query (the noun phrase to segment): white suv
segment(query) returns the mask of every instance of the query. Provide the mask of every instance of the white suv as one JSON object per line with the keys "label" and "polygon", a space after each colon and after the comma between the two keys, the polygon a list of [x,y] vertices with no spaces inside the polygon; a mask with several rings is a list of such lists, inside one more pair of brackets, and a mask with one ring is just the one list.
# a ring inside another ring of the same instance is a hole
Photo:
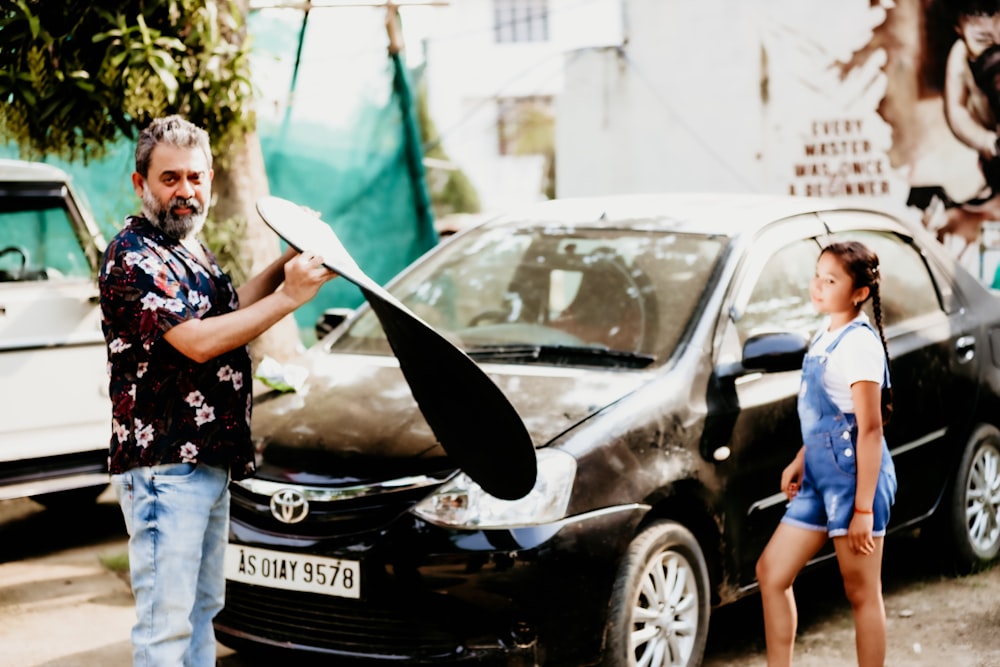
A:
{"label": "white suv", "polygon": [[68,174],[50,165],[13,160],[0,160],[0,500],[28,496],[47,506],[68,505],[95,499],[108,485],[107,454],[110,431],[110,407],[105,348],[101,330],[96,273],[106,243],[85,201],[74,191]]}

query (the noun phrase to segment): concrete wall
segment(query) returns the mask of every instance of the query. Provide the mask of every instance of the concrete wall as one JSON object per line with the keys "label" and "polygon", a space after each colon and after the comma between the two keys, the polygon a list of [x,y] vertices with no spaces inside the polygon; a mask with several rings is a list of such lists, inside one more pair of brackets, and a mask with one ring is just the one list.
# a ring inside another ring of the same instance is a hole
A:
{"label": "concrete wall", "polygon": [[624,3],[627,43],[619,49],[585,49],[566,56],[566,84],[557,104],[557,194],[561,196],[615,192],[722,189],[745,191],[760,187],[759,160],[761,138],[760,49],[743,13],[747,4],[730,0],[630,0]]}

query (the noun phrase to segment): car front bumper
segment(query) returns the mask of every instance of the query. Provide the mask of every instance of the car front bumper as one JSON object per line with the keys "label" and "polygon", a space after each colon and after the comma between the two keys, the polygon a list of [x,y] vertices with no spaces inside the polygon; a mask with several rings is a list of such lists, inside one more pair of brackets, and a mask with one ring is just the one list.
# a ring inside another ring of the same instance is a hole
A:
{"label": "car front bumper", "polygon": [[559,664],[582,665],[594,661],[600,652],[608,601],[618,564],[648,507],[631,505],[593,512],[542,526],[506,530],[462,531],[433,526],[405,512],[383,530],[334,539],[289,540],[233,520],[231,538],[233,543],[360,561],[362,572],[362,598],[354,599],[291,591],[228,581],[226,607],[215,621],[219,641],[236,649],[294,650],[338,659],[337,664],[364,663],[431,664],[452,663],[514,665]]}

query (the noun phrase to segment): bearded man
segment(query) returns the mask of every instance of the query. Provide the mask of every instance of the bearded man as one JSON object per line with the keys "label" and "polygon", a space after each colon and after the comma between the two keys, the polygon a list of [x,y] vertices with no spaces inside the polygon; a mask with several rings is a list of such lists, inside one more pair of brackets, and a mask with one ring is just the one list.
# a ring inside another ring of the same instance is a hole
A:
{"label": "bearded man", "polygon": [[250,435],[251,397],[251,363],[247,343],[316,295],[321,285],[335,276],[316,256],[291,250],[237,290],[197,235],[205,223],[211,195],[212,159],[209,137],[203,129],[176,115],[154,120],[138,137],[132,183],[142,203],[141,216],[131,216],[107,248],[99,278],[103,331],[107,344],[112,410],[109,468],[129,535],[129,563],[137,616],[131,635],[135,667],[215,667],[216,646],[212,620],[224,605],[224,554],[228,535],[229,481],[254,474],[254,458]]}

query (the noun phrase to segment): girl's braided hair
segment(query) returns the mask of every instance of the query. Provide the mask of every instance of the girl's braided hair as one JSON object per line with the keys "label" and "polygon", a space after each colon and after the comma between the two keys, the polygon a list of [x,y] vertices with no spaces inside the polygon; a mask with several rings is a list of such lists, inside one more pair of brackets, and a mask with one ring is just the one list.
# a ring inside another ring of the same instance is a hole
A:
{"label": "girl's braided hair", "polygon": [[[883,347],[887,366],[889,362],[889,353],[882,320],[882,308],[880,290],[880,277],[879,260],[877,254],[862,243],[857,241],[833,242],[824,248],[821,254],[830,253],[839,259],[848,273],[853,279],[853,289],[868,287],[876,326]],[[882,395],[881,399],[883,424],[888,424],[893,410],[891,386],[882,387]]]}

